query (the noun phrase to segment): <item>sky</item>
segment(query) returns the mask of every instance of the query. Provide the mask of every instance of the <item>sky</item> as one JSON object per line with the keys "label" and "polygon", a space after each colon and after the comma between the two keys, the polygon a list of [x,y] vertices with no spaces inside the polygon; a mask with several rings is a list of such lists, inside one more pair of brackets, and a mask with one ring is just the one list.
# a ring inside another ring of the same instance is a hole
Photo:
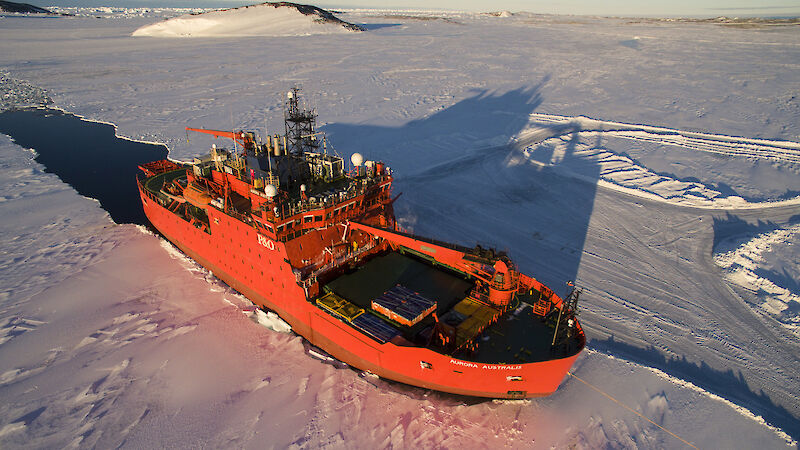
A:
{"label": "sky", "polygon": [[[800,16],[800,0],[775,0],[771,2],[762,2],[750,0],[684,0],[662,1],[620,0],[558,0],[494,0],[490,2],[486,0],[322,0],[314,2],[301,1],[297,3],[307,3],[326,8],[382,8],[429,9],[479,11],[526,11],[536,13],[617,16],[633,16],[668,17],[672,16],[695,17],[725,16],[732,17],[763,16],[775,17]],[[38,6],[84,6],[169,7],[233,7],[261,2],[257,1],[221,0],[24,0]]]}

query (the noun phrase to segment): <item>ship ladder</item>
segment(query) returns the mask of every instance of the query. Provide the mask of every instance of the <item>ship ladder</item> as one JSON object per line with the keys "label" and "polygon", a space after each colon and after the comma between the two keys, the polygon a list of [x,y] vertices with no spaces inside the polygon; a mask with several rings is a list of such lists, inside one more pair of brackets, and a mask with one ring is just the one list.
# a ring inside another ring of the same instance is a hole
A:
{"label": "ship ladder", "polygon": [[167,210],[176,214],[178,213],[178,210],[183,204],[175,200],[171,200],[173,201],[166,207]]}

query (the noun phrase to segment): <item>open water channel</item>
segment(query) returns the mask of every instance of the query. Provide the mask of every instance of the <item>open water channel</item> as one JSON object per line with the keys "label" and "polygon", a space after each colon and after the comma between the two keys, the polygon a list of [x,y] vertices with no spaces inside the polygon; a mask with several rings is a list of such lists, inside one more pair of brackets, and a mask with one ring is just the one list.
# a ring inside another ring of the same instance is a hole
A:
{"label": "open water channel", "polygon": [[53,173],[83,196],[97,199],[116,223],[148,224],[141,205],[136,180],[139,164],[166,158],[168,151],[166,146],[137,142],[117,137],[113,125],[83,120],[77,116],[50,109],[20,109],[0,113],[0,132],[9,136],[19,145],[36,151],[35,160],[44,166],[47,172]]}

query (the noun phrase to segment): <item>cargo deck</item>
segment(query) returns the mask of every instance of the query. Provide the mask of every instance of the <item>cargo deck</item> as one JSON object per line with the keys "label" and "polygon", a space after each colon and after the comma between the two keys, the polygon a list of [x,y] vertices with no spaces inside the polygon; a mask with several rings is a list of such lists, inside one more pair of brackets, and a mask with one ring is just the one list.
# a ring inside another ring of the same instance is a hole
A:
{"label": "cargo deck", "polygon": [[[525,293],[517,296],[513,311],[504,314],[498,309],[469,297],[474,282],[445,267],[433,265],[412,255],[393,251],[367,261],[353,272],[341,276],[325,285],[325,291],[330,292],[316,303],[342,320],[355,324],[356,316],[361,320],[379,318],[397,334],[418,345],[441,350],[436,342],[430,342],[430,335],[437,317],[441,324],[453,327],[456,351],[452,355],[464,360],[485,363],[522,363],[544,361],[560,354],[574,353],[580,341],[567,339],[564,345],[552,347],[556,316],[543,317],[534,313],[532,304],[534,296]],[[408,289],[436,302],[436,318],[430,315],[410,327],[394,321],[373,309],[372,302],[397,286]],[[336,298],[338,312],[323,306],[320,301],[329,302]],[[389,341],[393,336],[384,326],[381,342]],[[462,344],[475,342],[467,348]]]}

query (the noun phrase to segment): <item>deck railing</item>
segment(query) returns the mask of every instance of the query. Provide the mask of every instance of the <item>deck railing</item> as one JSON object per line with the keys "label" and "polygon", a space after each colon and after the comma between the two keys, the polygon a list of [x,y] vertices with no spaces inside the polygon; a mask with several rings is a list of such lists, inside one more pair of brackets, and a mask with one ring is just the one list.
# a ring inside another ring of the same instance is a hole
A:
{"label": "deck railing", "polygon": [[308,273],[306,276],[302,276],[303,269],[306,269],[314,265],[313,263],[302,269],[296,269],[296,274],[300,274],[300,278],[298,282],[311,280],[334,267],[336,267],[356,258],[365,253],[375,248],[378,244],[372,241],[355,251],[346,253],[345,255],[338,257]]}

